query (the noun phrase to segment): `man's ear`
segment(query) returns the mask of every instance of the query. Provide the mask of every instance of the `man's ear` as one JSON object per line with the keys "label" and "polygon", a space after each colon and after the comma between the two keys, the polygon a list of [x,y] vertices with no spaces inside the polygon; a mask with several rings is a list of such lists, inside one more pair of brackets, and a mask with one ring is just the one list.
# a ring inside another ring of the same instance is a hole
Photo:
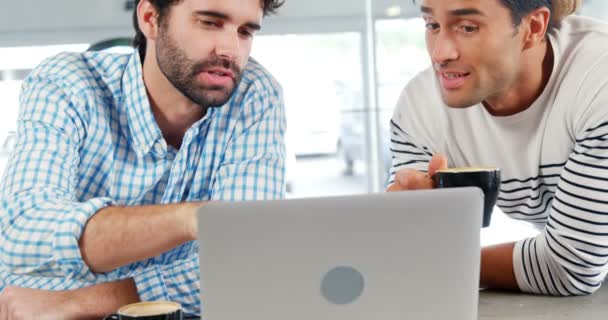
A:
{"label": "man's ear", "polygon": [[528,14],[522,21],[523,31],[525,31],[524,44],[524,49],[528,49],[533,47],[545,41],[546,35],[550,24],[551,18],[551,14],[550,10],[546,7],[541,7]]}
{"label": "man's ear", "polygon": [[158,33],[159,28],[158,23],[158,11],[154,5],[148,0],[142,0],[138,5],[137,9],[136,7],[139,27],[142,32],[146,38],[152,40],[156,40]]}

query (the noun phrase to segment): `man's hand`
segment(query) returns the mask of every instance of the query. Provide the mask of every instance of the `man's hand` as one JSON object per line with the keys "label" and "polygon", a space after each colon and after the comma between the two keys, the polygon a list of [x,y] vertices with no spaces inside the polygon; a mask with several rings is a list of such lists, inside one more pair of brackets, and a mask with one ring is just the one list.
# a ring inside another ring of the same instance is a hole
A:
{"label": "man's hand", "polygon": [[13,287],[6,287],[0,294],[0,320],[77,320],[100,319],[106,315],[114,312],[121,306],[140,301],[133,279],[126,279],[115,282],[104,283],[69,291],[51,291]]}
{"label": "man's hand", "polygon": [[17,320],[36,319],[45,320],[78,319],[71,309],[73,306],[71,305],[74,300],[70,298],[68,291],[55,292],[14,287],[6,287],[0,294],[0,320]]}
{"label": "man's hand", "polygon": [[434,182],[432,179],[433,176],[438,170],[447,168],[447,159],[443,154],[435,154],[429,163],[428,169],[428,173],[421,172],[413,169],[406,169],[399,171],[395,174],[395,181],[387,189],[388,192],[411,190],[430,189],[434,188]]}

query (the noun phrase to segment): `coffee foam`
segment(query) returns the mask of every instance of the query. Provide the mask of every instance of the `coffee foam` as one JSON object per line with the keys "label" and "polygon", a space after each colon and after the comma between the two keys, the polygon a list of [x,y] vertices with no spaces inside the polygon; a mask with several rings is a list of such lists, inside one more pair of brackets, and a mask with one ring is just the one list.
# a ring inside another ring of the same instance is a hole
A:
{"label": "coffee foam", "polygon": [[143,302],[122,307],[118,312],[120,315],[131,316],[150,316],[166,314],[174,312],[180,309],[180,305],[176,303],[172,302]]}

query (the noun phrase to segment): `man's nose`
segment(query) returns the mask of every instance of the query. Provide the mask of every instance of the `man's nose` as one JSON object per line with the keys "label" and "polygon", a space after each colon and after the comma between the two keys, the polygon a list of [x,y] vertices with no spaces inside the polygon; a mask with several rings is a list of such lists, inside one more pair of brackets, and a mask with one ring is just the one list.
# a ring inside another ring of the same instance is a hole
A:
{"label": "man's nose", "polygon": [[239,49],[239,37],[238,32],[230,32],[226,31],[218,39],[216,46],[216,55],[220,58],[233,62],[237,60]]}
{"label": "man's nose", "polygon": [[455,41],[448,36],[444,33],[440,33],[432,39],[431,50],[431,58],[433,63],[437,64],[442,65],[448,62],[456,60],[459,58],[459,53]]}

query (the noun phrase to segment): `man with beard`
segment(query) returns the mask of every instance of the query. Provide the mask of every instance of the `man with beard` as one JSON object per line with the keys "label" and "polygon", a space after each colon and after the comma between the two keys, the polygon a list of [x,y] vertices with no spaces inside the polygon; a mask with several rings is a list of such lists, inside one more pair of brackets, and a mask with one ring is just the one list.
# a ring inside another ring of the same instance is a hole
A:
{"label": "man with beard", "polygon": [[489,166],[501,168],[502,184],[497,204],[508,217],[533,223],[541,232],[534,238],[482,248],[480,286],[556,296],[588,295],[598,290],[608,273],[608,110],[608,25],[600,21],[571,15],[580,4],[578,0],[422,0],[421,9],[426,25],[427,46],[434,66],[418,76],[405,87],[392,119],[393,178],[388,191],[433,188],[432,176],[437,169],[446,167]]}
{"label": "man with beard", "polygon": [[207,200],[231,201],[277,199],[282,198],[284,183],[284,108],[279,85],[265,69],[249,57],[253,38],[264,16],[275,11],[283,2],[277,0],[140,0],[134,13],[137,51],[129,56],[104,53],[67,53],[45,60],[24,82],[20,102],[18,139],[0,187],[0,291],[0,319],[66,319],[99,318],[125,304],[138,301],[167,300],[180,302],[187,314],[198,314],[200,310],[196,212]]}

